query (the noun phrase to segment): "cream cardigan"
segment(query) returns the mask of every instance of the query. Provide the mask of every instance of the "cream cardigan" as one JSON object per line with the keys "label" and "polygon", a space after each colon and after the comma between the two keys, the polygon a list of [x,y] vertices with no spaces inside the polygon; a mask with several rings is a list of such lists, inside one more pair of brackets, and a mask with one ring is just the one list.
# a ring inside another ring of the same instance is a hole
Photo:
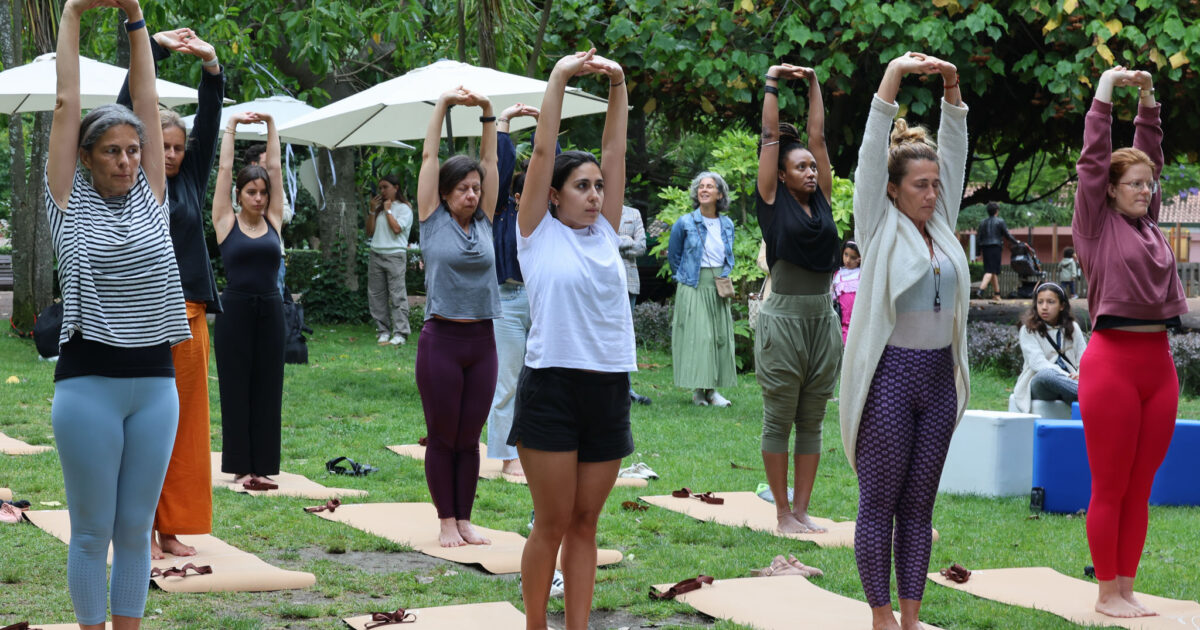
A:
{"label": "cream cardigan", "polygon": [[[896,322],[895,299],[930,272],[928,247],[914,223],[901,213],[886,196],[888,147],[892,120],[900,108],[875,96],[873,100],[859,155],[855,179],[854,209],[856,239],[862,254],[862,276],[848,331],[841,378],[840,417],[844,450],[853,469],[856,465],[856,446],[861,416],[875,371]],[[935,213],[925,227],[940,249],[950,256],[957,278],[952,352],[955,362],[955,383],[957,394],[957,421],[961,421],[969,395],[969,371],[966,348],[969,290],[969,274],[966,257],[954,233],[962,197],[967,151],[966,106],[959,107],[942,100],[938,138],[939,173],[943,188]]]}

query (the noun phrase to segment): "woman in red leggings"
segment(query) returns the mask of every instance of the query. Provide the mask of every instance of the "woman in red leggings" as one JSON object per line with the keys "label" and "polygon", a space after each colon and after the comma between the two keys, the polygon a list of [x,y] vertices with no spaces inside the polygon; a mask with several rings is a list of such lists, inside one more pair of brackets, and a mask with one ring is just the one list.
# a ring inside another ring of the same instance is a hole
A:
{"label": "woman in red leggings", "polygon": [[[1134,597],[1133,586],[1148,527],[1148,501],[1154,476],[1169,447],[1178,407],[1178,382],[1166,330],[1170,326],[1179,326],[1187,307],[1171,249],[1157,225],[1161,202],[1157,179],[1164,163],[1159,105],[1155,102],[1151,74],[1117,67],[1105,71],[1098,82],[1095,98],[1085,120],[1084,145],[1077,166],[1079,180],[1072,231],[1088,283],[1089,311],[1095,332],[1081,360],[1079,395],[1092,480],[1091,499],[1087,516],[1088,541],[1100,590],[1095,610],[1115,618],[1155,615]],[[1136,86],[1139,96],[1133,147],[1112,151],[1111,128],[1113,87]]]}

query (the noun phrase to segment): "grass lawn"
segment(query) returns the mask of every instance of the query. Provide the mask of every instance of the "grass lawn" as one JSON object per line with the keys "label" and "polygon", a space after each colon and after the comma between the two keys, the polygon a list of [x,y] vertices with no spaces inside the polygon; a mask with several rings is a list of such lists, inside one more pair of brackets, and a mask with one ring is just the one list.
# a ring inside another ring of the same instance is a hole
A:
{"label": "grass lawn", "polygon": [[[215,535],[278,566],[313,572],[318,582],[310,590],[273,593],[171,594],[150,590],[145,628],[345,628],[339,618],[374,611],[505,599],[522,608],[518,579],[430,559],[382,539],[302,513],[300,507],[318,502],[279,497],[255,498],[222,490],[214,492]],[[429,501],[421,464],[385,451],[384,445],[413,442],[425,432],[414,376],[415,341],[402,348],[378,347],[369,326],[321,326],[310,341],[310,365],[287,367],[284,404],[283,467],[327,485],[370,490],[368,501]],[[707,524],[661,509],[627,513],[618,506],[647,490],[616,488],[600,521],[599,545],[623,551],[624,562],[599,571],[592,627],[634,626],[653,620],[665,628],[702,627],[728,629],[742,626],[708,620],[681,603],[649,601],[647,586],[707,574],[723,578],[747,576],[752,568],[767,566],[774,555],[790,552],[826,572],[819,586],[862,601],[852,550],[825,549],[743,529]],[[733,469],[730,462],[760,470],[761,394],[752,375],[741,375],[738,388],[722,392],[735,403],[730,409],[693,408],[689,393],[673,388],[669,354],[642,351],[639,359],[648,366],[633,377],[637,390],[654,398],[653,407],[633,407],[637,453],[626,462],[644,461],[663,477],[648,490],[661,495],[685,485],[699,492],[753,490],[764,477],[759,470]],[[942,539],[933,546],[931,569],[958,562],[970,568],[1045,566],[1076,576],[1089,561],[1083,518],[1048,514],[1031,520],[1026,497],[998,499],[942,495],[934,517]],[[0,526],[0,626],[22,620],[45,623],[73,621],[65,576],[67,546],[29,524]],[[1200,574],[1197,570],[1199,509],[1154,507],[1138,590],[1171,598],[1194,599],[1200,591]],[[33,444],[53,444],[50,416],[53,364],[36,360],[32,342],[0,336],[0,381],[14,374],[21,383],[0,385],[0,431]],[[1042,629],[1078,627],[1052,615],[998,604],[929,584],[924,599],[924,620],[947,629]],[[835,404],[830,404],[825,423],[825,453],[812,503],[814,514],[852,521],[856,513],[857,484],[842,452]],[[34,503],[66,500],[56,453],[0,458],[0,484]],[[481,481],[473,519],[480,525],[524,533],[531,509],[526,488],[502,481]],[[1009,382],[987,373],[975,373],[971,408],[1006,409]],[[338,454],[381,467],[381,471],[362,479],[327,475],[322,463]],[[212,369],[213,450],[221,445],[217,383]],[[1200,418],[1200,400],[1182,400],[1180,417]],[[551,609],[561,612],[562,600],[552,600]]]}

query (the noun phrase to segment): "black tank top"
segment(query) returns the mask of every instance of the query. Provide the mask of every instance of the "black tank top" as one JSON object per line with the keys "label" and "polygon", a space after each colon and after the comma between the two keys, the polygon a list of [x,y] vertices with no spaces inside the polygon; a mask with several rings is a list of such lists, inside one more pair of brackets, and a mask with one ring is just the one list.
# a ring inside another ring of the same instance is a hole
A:
{"label": "black tank top", "polygon": [[280,240],[273,226],[267,220],[267,233],[257,238],[250,238],[243,233],[236,218],[234,226],[219,247],[224,264],[227,281],[226,289],[249,294],[263,294],[278,291],[277,277],[281,256]]}

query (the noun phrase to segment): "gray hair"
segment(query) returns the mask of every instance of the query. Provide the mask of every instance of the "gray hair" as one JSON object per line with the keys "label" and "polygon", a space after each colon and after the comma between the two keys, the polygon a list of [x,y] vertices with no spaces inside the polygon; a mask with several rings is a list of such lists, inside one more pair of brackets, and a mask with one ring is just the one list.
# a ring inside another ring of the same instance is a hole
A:
{"label": "gray hair", "polygon": [[694,178],[689,187],[689,196],[694,208],[698,208],[700,204],[698,197],[698,187],[704,179],[711,178],[716,185],[720,196],[716,203],[716,209],[718,213],[724,212],[730,207],[729,188],[722,176],[714,172],[708,171],[703,171]]}
{"label": "gray hair", "polygon": [[90,151],[103,135],[112,128],[121,125],[128,125],[134,128],[138,136],[140,144],[145,145],[145,127],[142,121],[128,108],[119,104],[106,104],[91,110],[80,122],[79,148]]}

